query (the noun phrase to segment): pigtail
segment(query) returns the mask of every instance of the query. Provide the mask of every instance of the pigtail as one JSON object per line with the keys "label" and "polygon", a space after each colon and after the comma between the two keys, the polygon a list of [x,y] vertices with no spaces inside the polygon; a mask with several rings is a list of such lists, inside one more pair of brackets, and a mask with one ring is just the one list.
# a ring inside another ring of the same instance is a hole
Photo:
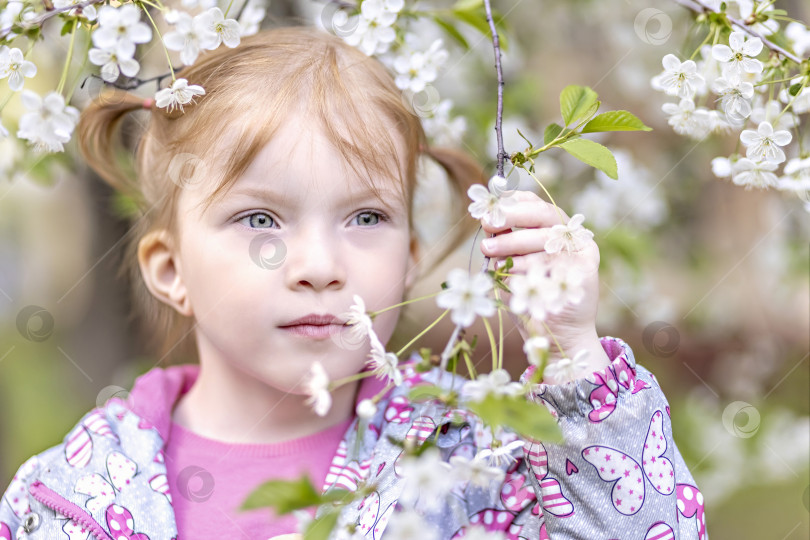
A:
{"label": "pigtail", "polygon": [[134,169],[130,162],[126,162],[126,156],[131,154],[131,150],[127,152],[118,135],[119,128],[128,113],[146,108],[149,102],[131,93],[118,90],[104,92],[90,103],[82,112],[77,127],[77,135],[79,150],[89,166],[108,184],[118,192],[132,199],[139,207],[142,200],[141,192],[137,184]]}
{"label": "pigtail", "polygon": [[440,264],[477,230],[480,224],[468,214],[467,208],[470,201],[467,192],[468,188],[475,184],[487,184],[488,178],[478,161],[464,151],[449,147],[434,147],[426,146],[423,150],[424,154],[432,159],[444,169],[447,175],[447,179],[452,189],[452,221],[453,225],[449,233],[449,238],[439,252],[438,256],[425,264],[424,268],[431,269]]}

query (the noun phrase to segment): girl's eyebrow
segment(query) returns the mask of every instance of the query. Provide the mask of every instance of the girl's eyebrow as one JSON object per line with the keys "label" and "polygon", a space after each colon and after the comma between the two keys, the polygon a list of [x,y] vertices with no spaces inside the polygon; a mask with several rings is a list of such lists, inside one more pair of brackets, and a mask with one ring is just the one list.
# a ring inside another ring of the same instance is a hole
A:
{"label": "girl's eyebrow", "polygon": [[[386,201],[399,199],[400,194],[390,189],[382,188],[378,190],[383,201],[381,201],[370,188],[358,193],[350,193],[340,200],[340,204],[346,206],[360,202],[373,201],[391,207],[396,207]],[[268,203],[277,203],[281,200],[288,198],[285,194],[283,195],[268,188],[259,188],[245,187],[231,191],[231,195],[243,196],[264,201]]]}

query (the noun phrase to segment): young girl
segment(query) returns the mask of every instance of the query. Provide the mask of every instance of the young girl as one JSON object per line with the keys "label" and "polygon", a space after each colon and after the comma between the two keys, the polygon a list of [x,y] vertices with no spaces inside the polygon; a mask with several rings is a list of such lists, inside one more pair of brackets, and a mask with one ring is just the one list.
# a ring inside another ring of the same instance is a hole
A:
{"label": "young girl", "polygon": [[[370,313],[401,302],[415,280],[420,253],[410,216],[419,156],[429,156],[444,167],[462,202],[469,185],[483,181],[478,163],[458,151],[428,147],[419,119],[409,111],[384,66],[336,37],[311,28],[279,28],[250,36],[236,49],[218,48],[180,73],[190,83],[206,89],[179,114],[129,94],[96,101],[84,111],[78,130],[81,149],[92,168],[139,205],[129,262],[139,305],[154,320],[162,357],[190,343],[200,363],[155,367],[137,380],[127,399],[114,398],[88,413],[60,444],[23,463],[0,503],[0,538],[160,539],[181,538],[270,538],[298,531],[296,519],[262,510],[238,511],[246,496],[267,479],[294,479],[306,474],[316,486],[351,489],[373,485],[368,495],[341,510],[335,536],[444,539],[500,531],[509,538],[614,539],[706,538],[702,498],[672,439],[668,405],[654,377],[636,362],[630,349],[619,338],[598,338],[595,329],[599,252],[592,240],[580,256],[591,264],[583,301],[547,322],[565,351],[589,350],[585,376],[536,386],[533,399],[546,405],[558,419],[565,440],[560,446],[527,439],[491,449],[491,438],[473,415],[431,402],[410,402],[407,390],[420,383],[452,384],[452,376],[442,371],[417,372],[409,362],[402,366],[403,383],[386,394],[361,431],[355,411],[360,402],[378,394],[385,384],[373,377],[338,387],[316,415],[308,392],[312,367],[319,363],[332,382],[364,371],[370,346],[346,340],[345,314],[358,294]],[[457,463],[490,449],[489,471],[499,467],[496,485],[464,484],[403,520],[407,473],[399,440],[425,441],[430,436],[443,461]],[[485,232],[498,234],[481,245],[483,253],[499,262],[512,255],[517,275],[537,263],[556,264],[542,249],[560,213],[530,192],[517,192],[502,227],[480,220]],[[148,108],[149,123],[139,141],[134,178],[121,169],[116,129],[127,113]],[[399,313],[392,308],[377,315],[372,327],[383,345],[393,333]],[[462,215],[453,247],[479,223]],[[551,362],[561,359],[560,350],[552,349]]]}

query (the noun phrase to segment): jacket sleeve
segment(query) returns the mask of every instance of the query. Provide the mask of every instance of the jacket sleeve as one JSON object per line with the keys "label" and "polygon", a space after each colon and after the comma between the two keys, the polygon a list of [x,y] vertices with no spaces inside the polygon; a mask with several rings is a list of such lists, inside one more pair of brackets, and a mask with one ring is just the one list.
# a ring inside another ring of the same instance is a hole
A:
{"label": "jacket sleeve", "polygon": [[12,539],[16,538],[31,510],[27,488],[29,479],[36,473],[40,466],[40,456],[33,456],[20,466],[6,490],[0,499],[0,540]]}
{"label": "jacket sleeve", "polygon": [[703,498],[672,437],[669,406],[654,376],[636,363],[631,349],[621,339],[606,337],[600,340],[612,363],[603,370],[561,385],[538,384],[532,395],[534,400],[545,405],[558,420],[564,437],[562,445],[528,440],[524,446],[528,477],[541,504],[537,519],[543,521],[546,535],[557,540],[580,539],[706,539]]}

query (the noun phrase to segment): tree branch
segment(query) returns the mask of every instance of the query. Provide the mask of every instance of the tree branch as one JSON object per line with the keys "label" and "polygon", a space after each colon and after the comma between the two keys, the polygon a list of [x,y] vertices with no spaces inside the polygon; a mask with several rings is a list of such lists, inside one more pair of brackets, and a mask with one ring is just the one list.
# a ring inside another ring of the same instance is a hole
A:
{"label": "tree branch", "polygon": [[[86,0],[77,4],[54,9],[50,9],[44,13],[21,25],[24,31],[37,27],[41,27],[45,21],[59,14],[76,9],[82,9],[88,5],[101,3],[106,0]],[[0,40],[4,39],[11,31],[13,27],[13,23],[11,26],[0,32]]]}
{"label": "tree branch", "polygon": [[[725,13],[725,15],[729,22],[748,34],[761,40],[763,44],[773,52],[791,60],[797,64],[801,64],[804,60],[791,53],[769,40],[762,34],[750,28],[747,22],[734,18]],[[708,13],[720,13],[705,4],[700,0],[672,0],[676,3],[699,14]]]}

